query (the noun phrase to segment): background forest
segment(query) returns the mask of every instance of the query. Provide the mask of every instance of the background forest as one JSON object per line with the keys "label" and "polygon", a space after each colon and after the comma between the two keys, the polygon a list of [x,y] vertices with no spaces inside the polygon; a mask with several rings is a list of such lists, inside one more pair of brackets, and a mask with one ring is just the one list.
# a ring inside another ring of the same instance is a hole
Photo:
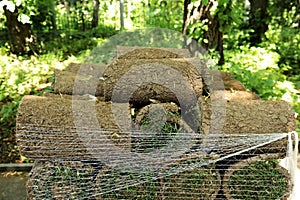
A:
{"label": "background forest", "polygon": [[[62,69],[72,62],[82,62],[94,47],[104,44],[114,35],[122,32],[151,27],[165,28],[180,32],[198,42],[208,53],[208,58],[214,60],[217,64],[211,67],[230,72],[251,91],[256,93],[263,99],[282,99],[291,103],[297,113],[300,113],[300,0],[294,0],[179,0],[48,0],[39,1],[35,0],[0,0],[0,162],[28,162],[27,158],[21,158],[15,141],[14,130],[18,105],[22,97],[27,94],[41,95],[52,90],[51,86],[55,69]],[[193,51],[192,44],[186,43],[185,47]],[[119,39],[126,41],[126,37]]]}

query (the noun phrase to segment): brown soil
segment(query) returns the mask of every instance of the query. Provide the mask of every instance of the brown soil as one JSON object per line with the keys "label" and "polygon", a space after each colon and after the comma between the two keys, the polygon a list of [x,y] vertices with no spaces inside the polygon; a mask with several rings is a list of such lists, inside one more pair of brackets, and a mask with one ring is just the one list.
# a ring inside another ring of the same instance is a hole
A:
{"label": "brown soil", "polygon": [[174,58],[186,58],[190,57],[190,52],[186,49],[182,49],[162,48],[147,48],[139,47],[121,46],[117,46],[117,59],[155,59]]}
{"label": "brown soil", "polygon": [[[151,98],[155,98],[162,101],[166,99],[174,101],[178,101],[176,97],[184,96],[185,101],[189,101],[192,93],[198,97],[202,95],[202,79],[200,74],[192,63],[185,59],[179,58],[173,59],[169,58],[167,59],[123,59],[117,60],[108,65],[103,75],[105,79],[104,88],[104,96],[107,101],[112,100],[119,102],[128,102],[128,98],[131,98],[132,100],[141,101],[141,95],[143,99],[146,94],[140,88],[145,85],[149,86],[149,90],[161,95],[161,97],[157,97],[149,95],[146,97]],[[164,89],[169,87],[169,90]],[[172,93],[169,92],[173,89]],[[133,91],[135,95],[132,95]]]}
{"label": "brown soil", "polygon": [[[294,112],[291,106],[287,102],[283,101],[242,100],[221,101],[215,98],[214,102],[210,100],[201,100],[202,126],[203,132],[207,134],[210,133],[225,133],[229,134],[236,133],[258,133],[287,133],[295,130],[296,126],[296,122],[294,116]],[[224,123],[220,125],[223,120]]]}
{"label": "brown soil", "polygon": [[[113,143],[126,149],[130,147],[130,138],[127,132],[120,132],[121,129],[127,131],[126,126],[131,125],[125,120],[123,120],[124,124],[120,124],[116,119],[126,111],[130,120],[129,104],[114,104],[114,110],[112,110],[112,102],[101,102],[96,99],[89,99],[89,97],[78,97],[78,99],[73,99],[69,96],[53,95],[49,97],[24,96],[20,104],[17,119],[17,135],[21,152],[24,156],[35,159],[40,158],[76,158],[80,159],[89,157],[89,151],[88,153],[85,144],[92,149],[104,149],[109,152],[109,147],[106,147],[105,136],[110,137]],[[112,130],[110,131],[102,131],[104,130]],[[92,141],[98,141],[96,143]]]}
{"label": "brown soil", "polygon": [[96,96],[103,96],[103,80],[98,78],[102,76],[102,75],[106,66],[105,65],[87,64],[79,64],[71,63],[66,69],[61,71],[57,70],[55,73],[55,79],[53,87],[55,93],[60,94],[72,94],[77,95],[90,94]]}

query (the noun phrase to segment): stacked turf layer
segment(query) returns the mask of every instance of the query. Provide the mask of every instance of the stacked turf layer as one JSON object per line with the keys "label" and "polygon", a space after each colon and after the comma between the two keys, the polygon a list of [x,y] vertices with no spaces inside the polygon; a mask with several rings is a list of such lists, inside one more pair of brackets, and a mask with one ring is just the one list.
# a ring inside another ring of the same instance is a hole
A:
{"label": "stacked turf layer", "polygon": [[[131,134],[128,132],[134,129],[131,126],[132,120],[131,120],[129,104],[123,103],[117,103],[118,106],[110,102],[104,102],[85,99],[73,99],[57,95],[49,97],[41,97],[27,96],[23,98],[19,108],[17,128],[18,141],[23,155],[32,158],[55,157],[61,157],[65,158],[77,156],[84,156],[86,147],[83,143],[89,141],[88,138],[83,137],[89,134],[98,140],[99,146],[104,145],[103,150],[105,149],[105,137],[111,139],[113,143],[125,149],[131,149]],[[205,131],[211,131],[207,134],[216,134],[223,133],[228,134],[247,133],[251,134],[264,133],[279,133],[292,131],[294,126],[294,119],[292,115],[292,111],[288,104],[282,101],[229,101],[223,105],[226,109],[224,124],[221,129],[216,131],[214,124],[219,122],[217,118],[210,119],[204,111],[210,112],[212,111],[202,110],[202,129],[206,128]],[[174,124],[181,125],[182,131],[193,132],[188,124],[181,120],[180,115],[178,118],[174,117],[170,117],[167,121]],[[142,125],[141,115],[137,117],[137,124]],[[140,109],[140,115],[147,107]],[[123,120],[118,119],[119,114]],[[214,110],[215,114],[217,112],[221,110]],[[163,108],[164,103],[161,104]]]}
{"label": "stacked turf layer", "polygon": [[281,157],[277,154],[263,154],[248,158],[244,160],[236,162],[235,164],[231,165],[225,173],[223,180],[223,190],[225,195],[227,199],[287,199],[292,189],[292,184],[290,175],[286,169],[279,165],[278,159]]}

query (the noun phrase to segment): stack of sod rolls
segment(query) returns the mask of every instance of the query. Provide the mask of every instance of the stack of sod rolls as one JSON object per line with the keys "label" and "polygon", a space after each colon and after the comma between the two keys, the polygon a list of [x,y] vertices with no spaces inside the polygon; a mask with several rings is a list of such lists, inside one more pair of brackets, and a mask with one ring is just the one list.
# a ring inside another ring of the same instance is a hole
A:
{"label": "stack of sod rolls", "polygon": [[[213,199],[222,193],[229,199],[235,199],[234,195],[242,193],[242,188],[234,188],[236,193],[232,192],[236,171],[253,165],[248,159],[260,161],[265,159],[264,155],[275,154],[282,158],[287,150],[287,139],[283,138],[258,147],[247,152],[250,156],[245,156],[240,162],[219,171],[218,165],[224,165],[223,157],[230,157],[223,148],[228,143],[220,138],[214,141],[204,140],[215,135],[224,135],[228,139],[233,134],[229,145],[242,146],[240,138],[235,141],[239,134],[248,135],[259,135],[285,133],[295,130],[294,112],[288,103],[281,101],[263,101],[257,95],[250,92],[229,73],[208,69],[204,60],[191,58],[187,50],[154,48],[128,47],[117,47],[117,57],[107,65],[93,64],[71,64],[64,70],[56,72],[52,93],[41,96],[24,96],[20,104],[17,117],[17,140],[22,155],[37,160],[28,184],[29,199],[47,198],[52,199],[72,198],[83,199],[87,196],[99,199]],[[282,184],[286,184],[278,195],[279,198],[286,196],[291,188],[288,175],[275,164],[265,170],[273,170],[283,174]],[[63,196],[58,190],[68,192],[70,196]],[[147,170],[148,164],[156,166]],[[130,169],[123,169],[117,165],[125,166]],[[86,180],[80,184],[77,179]],[[260,154],[254,158],[251,154]],[[140,171],[132,169],[138,166]]]}

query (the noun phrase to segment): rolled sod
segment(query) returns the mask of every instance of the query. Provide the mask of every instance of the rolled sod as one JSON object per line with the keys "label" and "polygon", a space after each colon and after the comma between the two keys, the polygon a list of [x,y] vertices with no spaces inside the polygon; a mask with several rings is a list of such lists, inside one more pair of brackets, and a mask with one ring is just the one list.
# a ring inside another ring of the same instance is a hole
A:
{"label": "rolled sod", "polygon": [[[69,96],[52,95],[49,97],[25,96],[20,104],[17,116],[17,141],[22,155],[31,158],[64,158],[68,159],[85,158],[93,158],[92,154],[98,153],[103,155],[116,145],[122,149],[130,149],[130,133],[127,131],[131,129],[130,119],[129,104],[120,104],[112,106],[112,102],[101,102],[96,99],[87,97],[80,97],[73,99]],[[121,121],[116,120],[120,114],[123,114]]]}
{"label": "rolled sod", "polygon": [[223,98],[228,101],[235,100],[261,100],[261,99],[257,94],[247,91],[239,91],[221,90],[216,90],[218,91],[213,91],[210,95],[211,98],[215,99],[219,99]]}
{"label": "rolled sod", "polygon": [[181,159],[176,160],[171,163],[164,166],[161,171],[161,189],[162,199],[215,199],[220,189],[221,183],[220,175],[218,171],[214,167],[212,164],[207,165],[204,160],[200,157],[195,156],[193,157],[188,157]]}
{"label": "rolled sod", "polygon": [[200,101],[201,114],[202,132],[206,134],[220,133],[233,134],[243,133],[250,134],[283,133],[287,133],[295,130],[296,123],[293,110],[289,103],[279,100],[266,101],[260,100],[226,100],[220,101],[218,97],[214,99],[201,99]]}
{"label": "rolled sod", "polygon": [[144,102],[146,98],[148,102],[150,98],[151,98],[166,102],[179,102],[177,101],[187,102],[192,101],[202,94],[202,80],[201,75],[197,68],[193,64],[186,59],[182,58],[176,58],[172,59],[119,59],[109,64],[104,72],[103,76],[105,80],[104,87],[104,92],[105,100],[111,100],[117,102],[127,102],[130,100],[134,102]]}
{"label": "rolled sod", "polygon": [[153,48],[147,47],[121,46],[117,46],[117,59],[153,59],[174,58],[187,58],[191,56],[188,50],[189,49],[185,49],[165,48]]}
{"label": "rolled sod", "polygon": [[27,191],[27,200],[44,199],[83,199],[90,198],[94,194],[93,181],[93,176],[96,176],[96,170],[90,165],[86,163],[79,161],[73,161],[51,160],[41,160],[35,162],[34,168],[31,170],[29,179],[26,185]]}
{"label": "rolled sod", "polygon": [[239,161],[228,168],[225,172],[223,180],[223,191],[228,200],[239,199],[287,199],[292,191],[292,184],[290,175],[286,169],[280,166],[278,160],[281,156],[277,154],[262,154],[262,155],[251,157],[247,159]]}
{"label": "rolled sod", "polygon": [[244,85],[239,81],[234,78],[234,77],[231,73],[217,70],[203,70],[202,72],[203,84],[204,82],[203,90],[207,93],[211,93],[218,90],[222,90],[239,91],[246,91],[246,89]]}
{"label": "rolled sod", "polygon": [[160,199],[161,197],[159,186],[159,179],[155,178],[155,175],[153,171],[143,171],[137,172],[130,169],[127,170],[125,169],[114,168],[105,166],[104,168],[100,170],[96,179],[96,183],[95,185],[96,191],[94,196],[95,196],[97,200],[116,199]]}
{"label": "rolled sod", "polygon": [[[135,151],[143,153],[148,152],[159,149],[169,144],[174,138],[178,134],[182,134],[186,133],[186,137],[181,138],[182,143],[187,142],[183,140],[189,140],[188,133],[196,134],[184,120],[180,114],[180,110],[179,106],[174,103],[154,103],[143,107],[138,110],[134,120],[135,128],[139,133],[132,136],[132,151]],[[197,141],[189,141],[194,143]],[[184,147],[188,148],[187,146]]]}
{"label": "rolled sod", "polygon": [[57,70],[55,73],[54,81],[53,85],[54,93],[61,94],[67,94],[71,95],[72,94],[77,95],[90,94],[96,96],[103,96],[104,92],[102,75],[105,69],[106,65],[90,64],[81,64],[71,63],[67,68],[61,71]]}

